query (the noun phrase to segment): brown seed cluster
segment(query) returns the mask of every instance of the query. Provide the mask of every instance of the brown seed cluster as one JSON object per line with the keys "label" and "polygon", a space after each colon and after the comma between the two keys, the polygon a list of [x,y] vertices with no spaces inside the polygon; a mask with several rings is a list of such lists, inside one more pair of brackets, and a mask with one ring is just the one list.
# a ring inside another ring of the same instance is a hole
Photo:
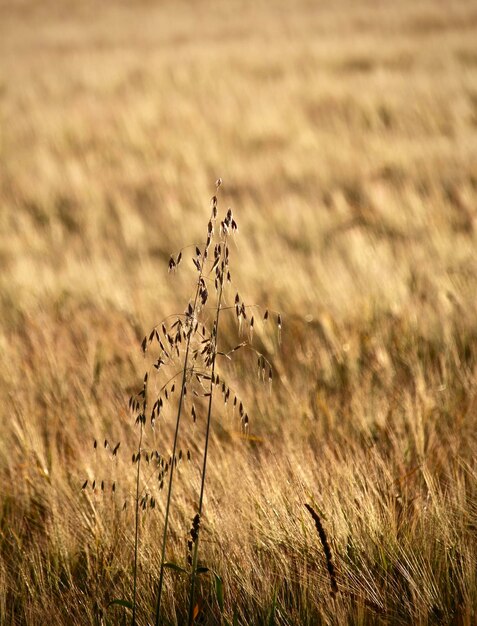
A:
{"label": "brown seed cluster", "polygon": [[332,558],[331,548],[328,541],[327,536],[318,513],[313,508],[310,504],[305,504],[306,508],[312,517],[314,521],[325,555],[326,565],[330,580],[331,588],[330,594],[334,597],[338,591],[336,574]]}
{"label": "brown seed cluster", "polygon": [[187,543],[188,550],[187,559],[188,565],[192,567],[193,561],[193,549],[198,537],[200,525],[200,515],[196,514],[192,521],[192,526],[189,533],[190,537]]}

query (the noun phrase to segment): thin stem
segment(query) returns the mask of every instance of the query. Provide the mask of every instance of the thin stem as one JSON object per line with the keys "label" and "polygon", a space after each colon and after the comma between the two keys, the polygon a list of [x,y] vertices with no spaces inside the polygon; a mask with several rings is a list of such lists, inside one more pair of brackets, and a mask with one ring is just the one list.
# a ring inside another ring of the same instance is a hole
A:
{"label": "thin stem", "polygon": [[136,608],[137,586],[137,572],[138,550],[139,522],[139,492],[140,474],[141,454],[140,454],[142,442],[143,428],[143,423],[141,418],[141,423],[139,445],[139,458],[137,462],[136,489],[135,516],[135,531],[134,554],[134,570],[133,595],[132,626],[136,626]]}
{"label": "thin stem", "polygon": [[135,510],[135,530],[134,553],[133,591],[132,626],[136,626],[137,587],[138,552],[139,532],[139,504],[140,494],[139,490],[140,486],[140,474],[142,454],[141,453],[142,447],[143,431],[147,406],[147,386],[148,376],[146,373],[144,380],[144,385],[143,390],[144,394],[143,401],[142,413],[140,416],[140,433],[138,445],[137,471],[136,476],[136,487]]}
{"label": "thin stem", "polygon": [[164,578],[164,567],[170,508],[174,471],[175,464],[174,462],[177,446],[178,436],[183,403],[187,372],[190,348],[192,337],[194,333],[194,323],[201,283],[205,262],[205,250],[202,258],[193,306],[193,315],[191,319],[191,325],[187,339],[181,388],[174,437],[167,498],[164,525],[161,554],[161,561],[155,621],[156,626],[159,626],[160,622],[161,602]]}
{"label": "thin stem", "polygon": [[200,492],[198,511],[199,523],[197,530],[197,535],[194,544],[190,589],[188,623],[189,625],[193,624],[194,597],[196,576],[197,572],[198,549],[200,532],[200,524],[202,513],[206,471],[207,467],[208,449],[212,411],[213,392],[215,384],[215,370],[217,351],[218,334],[225,273],[225,266],[222,270],[216,312],[215,325],[214,352],[212,362],[210,389],[204,450]]}
{"label": "thin stem", "polygon": [[187,371],[187,366],[192,330],[191,328],[188,338],[185,356],[185,364],[181,386],[181,391],[178,408],[174,438],[172,456],[172,461],[170,465],[170,472],[167,499],[162,543],[160,573],[156,611],[156,626],[159,626],[162,590],[163,586],[165,556],[169,516],[174,470],[175,463],[174,462],[177,445],[178,435],[183,402]]}

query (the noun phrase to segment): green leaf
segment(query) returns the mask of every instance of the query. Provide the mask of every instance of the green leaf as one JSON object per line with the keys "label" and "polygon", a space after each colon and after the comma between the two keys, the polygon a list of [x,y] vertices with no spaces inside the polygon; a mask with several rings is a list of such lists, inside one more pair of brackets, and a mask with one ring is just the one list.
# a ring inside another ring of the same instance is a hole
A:
{"label": "green leaf", "polygon": [[166,562],[165,564],[164,562],[164,567],[184,574],[188,574],[188,571],[184,568],[175,563],[171,562]]}
{"label": "green leaf", "polygon": [[133,604],[130,602],[126,600],[120,599],[115,599],[108,603],[107,608],[108,608],[113,605],[116,605],[121,606],[127,608],[131,610],[133,609]]}
{"label": "green leaf", "polygon": [[273,596],[272,606],[271,606],[268,623],[269,626],[275,626],[275,616],[277,601],[277,589],[275,589]]}
{"label": "green leaf", "polygon": [[220,609],[223,614],[224,608],[224,597],[223,582],[220,576],[215,572],[212,573],[214,573],[215,581],[215,586],[217,601]]}

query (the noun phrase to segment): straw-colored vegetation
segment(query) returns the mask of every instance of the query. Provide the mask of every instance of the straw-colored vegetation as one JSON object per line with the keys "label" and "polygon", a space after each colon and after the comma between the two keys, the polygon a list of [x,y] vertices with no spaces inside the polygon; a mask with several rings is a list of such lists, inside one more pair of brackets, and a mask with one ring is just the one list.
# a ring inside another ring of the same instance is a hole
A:
{"label": "straw-colored vegetation", "polygon": [[[178,272],[167,274],[169,255],[204,239],[215,178],[223,177],[219,212],[232,206],[241,230],[230,245],[234,284],[228,296],[230,305],[237,290],[245,301],[283,313],[282,344],[274,327],[257,322],[253,340],[274,366],[273,389],[256,378],[256,357],[246,350],[217,365],[246,406],[250,424],[244,435],[238,412],[217,402],[213,415],[199,561],[222,577],[224,606],[221,614],[213,574],[200,574],[196,589],[201,623],[276,624],[476,624],[477,618],[477,10],[474,2],[252,0],[148,2],[40,2],[0,1],[0,586],[0,625],[130,624],[130,610],[108,603],[115,598],[131,601],[133,585],[135,453],[139,431],[126,405],[153,361],[139,349],[142,337],[166,315],[183,313],[194,291],[193,248],[186,249]],[[193,422],[189,407],[183,417],[184,456],[178,466],[171,508],[167,559],[187,568],[187,541],[198,503],[205,411]],[[155,481],[157,505],[141,513],[137,567],[138,624],[154,623],[165,497]],[[188,577],[171,569],[165,571],[163,607],[170,623],[184,623],[188,605]],[[151,442],[170,454],[173,411],[164,414]],[[237,330],[233,312],[221,329],[225,348],[235,346]],[[310,504],[325,534],[323,543],[306,505]],[[330,566],[339,592],[330,595]]]}

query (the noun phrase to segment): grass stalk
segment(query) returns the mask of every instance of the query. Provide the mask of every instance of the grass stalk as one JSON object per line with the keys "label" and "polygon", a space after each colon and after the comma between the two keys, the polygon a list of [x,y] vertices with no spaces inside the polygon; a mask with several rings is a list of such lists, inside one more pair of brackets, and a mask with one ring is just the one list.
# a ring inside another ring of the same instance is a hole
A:
{"label": "grass stalk", "polygon": [[136,483],[135,514],[135,529],[134,552],[133,590],[132,626],[136,626],[137,589],[137,577],[138,555],[139,527],[139,493],[140,481],[141,451],[143,432],[143,423],[141,418],[138,451],[139,457],[137,462]]}
{"label": "grass stalk", "polygon": [[132,626],[136,626],[137,600],[137,581],[138,559],[139,531],[139,513],[140,483],[141,461],[142,456],[141,452],[147,406],[147,390],[148,374],[144,375],[143,392],[143,402],[142,413],[138,416],[140,427],[140,431],[137,455],[136,487],[135,502],[135,528],[134,551],[133,586],[133,599],[132,618],[131,622]]}
{"label": "grass stalk", "polygon": [[207,257],[206,251],[210,241],[208,236],[200,266],[194,301],[192,306],[191,325],[187,337],[182,379],[176,421],[173,444],[172,457],[169,479],[163,532],[161,554],[160,573],[158,586],[156,610],[155,621],[155,625],[159,626],[160,622],[161,606],[164,578],[164,569],[170,509],[173,484],[176,451],[184,399],[190,350],[192,338],[194,334],[194,323],[196,316],[205,262]]}
{"label": "grass stalk", "polygon": [[172,456],[172,461],[170,467],[170,471],[167,498],[163,532],[161,553],[160,574],[158,587],[156,611],[155,622],[156,626],[159,626],[160,622],[161,603],[163,587],[165,555],[166,549],[171,498],[173,484],[174,468],[174,460],[176,452],[178,436],[184,396],[184,390],[186,381],[188,360],[189,356],[191,333],[189,333],[184,360],[184,365],[178,409],[174,437]]}
{"label": "grass stalk", "polygon": [[[194,543],[189,598],[188,625],[192,624],[193,620],[195,585],[197,574],[198,551],[200,534],[200,525],[202,517],[203,503],[209,444],[213,399],[213,392],[215,385],[215,373],[219,325],[224,282],[227,265],[227,255],[224,255],[224,260],[219,285],[216,314],[214,325],[214,349],[212,358],[211,369],[210,394],[209,397],[205,438],[201,480],[198,510],[198,517],[199,523],[197,527],[197,534]],[[224,247],[226,247],[226,237],[225,235]]]}

